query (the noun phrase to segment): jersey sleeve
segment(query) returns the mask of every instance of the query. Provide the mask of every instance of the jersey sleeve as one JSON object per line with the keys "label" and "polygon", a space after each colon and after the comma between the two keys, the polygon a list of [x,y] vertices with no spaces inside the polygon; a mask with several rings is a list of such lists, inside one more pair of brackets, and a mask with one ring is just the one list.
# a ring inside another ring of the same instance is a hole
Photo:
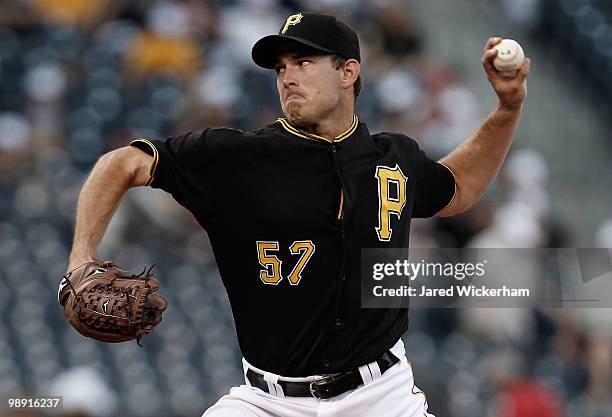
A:
{"label": "jersey sleeve", "polygon": [[429,158],[422,149],[417,146],[416,171],[416,194],[412,218],[422,218],[431,217],[451,203],[455,195],[456,189],[456,184],[454,176],[452,172],[449,168],[442,164]]}
{"label": "jersey sleeve", "polygon": [[201,194],[206,191],[202,189],[202,179],[205,175],[207,166],[206,161],[207,157],[206,146],[208,130],[197,132],[191,132],[161,140],[151,140],[142,138],[133,140],[129,145],[139,148],[153,157],[149,173],[150,177],[147,184],[154,188],[159,188],[169,193],[182,205],[188,208],[190,199],[196,192],[199,199],[208,197]]}

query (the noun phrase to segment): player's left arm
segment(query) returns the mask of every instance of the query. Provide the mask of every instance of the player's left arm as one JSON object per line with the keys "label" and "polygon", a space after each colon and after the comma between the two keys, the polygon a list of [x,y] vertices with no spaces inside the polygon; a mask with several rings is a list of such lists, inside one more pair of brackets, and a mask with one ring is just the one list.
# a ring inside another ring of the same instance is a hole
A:
{"label": "player's left arm", "polygon": [[516,132],[524,103],[527,95],[527,84],[526,80],[529,72],[531,60],[527,57],[514,78],[504,78],[496,70],[493,65],[493,61],[497,53],[493,46],[500,42],[501,38],[489,38],[486,44],[482,58],[482,64],[489,80],[499,100],[498,106],[485,120],[473,135],[453,151],[439,161],[450,169],[455,177],[456,187],[455,195],[450,204],[435,215],[439,217],[447,217],[462,213],[478,201],[487,189],[503,164]]}

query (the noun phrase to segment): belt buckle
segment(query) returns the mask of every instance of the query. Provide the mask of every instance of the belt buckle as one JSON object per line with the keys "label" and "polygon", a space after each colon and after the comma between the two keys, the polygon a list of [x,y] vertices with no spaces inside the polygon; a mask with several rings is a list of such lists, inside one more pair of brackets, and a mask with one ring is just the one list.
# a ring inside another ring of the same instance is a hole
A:
{"label": "belt buckle", "polygon": [[310,382],[309,386],[310,392],[313,397],[317,399],[322,399],[321,397],[315,388],[315,387],[319,387],[328,383],[332,383],[335,379],[334,375],[328,375],[326,376],[322,376],[314,379]]}

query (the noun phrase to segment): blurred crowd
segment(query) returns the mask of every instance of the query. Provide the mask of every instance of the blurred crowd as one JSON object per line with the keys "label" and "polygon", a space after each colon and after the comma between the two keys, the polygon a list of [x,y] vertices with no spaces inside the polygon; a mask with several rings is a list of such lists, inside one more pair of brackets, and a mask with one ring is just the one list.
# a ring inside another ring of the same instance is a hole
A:
{"label": "blurred crowd", "polygon": [[[468,137],[489,112],[451,67],[435,63],[429,57],[419,18],[407,2],[396,0],[229,0],[225,1],[201,0],[3,0],[0,15],[0,319],[0,395],[59,393],[65,395],[65,416],[194,416],[243,378],[231,314],[207,239],[189,213],[161,192],[142,189],[130,191],[109,228],[98,256],[135,269],[155,261],[171,305],[163,324],[145,342],[145,350],[131,344],[106,346],[84,339],[69,328],[55,299],[56,285],[67,264],[78,191],[99,155],[139,137],[157,138],[210,126],[228,126],[250,130],[272,122],[280,115],[273,73],[256,67],[250,60],[250,48],[259,37],[276,32],[288,14],[299,9],[333,13],[358,30],[362,48],[364,85],[356,111],[373,132],[383,130],[403,132],[416,139],[432,158],[443,156]],[[431,411],[442,417],[608,417],[612,415],[612,325],[605,310],[495,310],[435,310],[411,312],[411,327],[404,340],[420,386],[427,392]],[[468,212],[452,219],[415,220],[410,242],[415,246],[540,248],[572,246],[564,220],[557,218],[551,206],[548,168],[542,156],[530,148],[514,149],[497,181],[481,202]],[[603,223],[592,245],[612,248],[612,222]],[[538,20],[528,19],[506,0],[505,5],[538,34]],[[534,14],[540,2],[521,1],[531,5]],[[567,8],[578,2],[566,0]]]}
{"label": "blurred crowd", "polygon": [[[591,94],[601,100],[608,106],[612,105],[612,79],[608,76],[612,71],[612,3],[607,0],[536,0],[540,3],[537,25],[533,26],[533,33],[540,42],[548,48],[547,52],[556,58],[558,62],[569,61],[573,64],[565,67],[566,75],[576,81],[581,80],[587,80],[586,86]],[[521,0],[528,2],[533,0]]]}

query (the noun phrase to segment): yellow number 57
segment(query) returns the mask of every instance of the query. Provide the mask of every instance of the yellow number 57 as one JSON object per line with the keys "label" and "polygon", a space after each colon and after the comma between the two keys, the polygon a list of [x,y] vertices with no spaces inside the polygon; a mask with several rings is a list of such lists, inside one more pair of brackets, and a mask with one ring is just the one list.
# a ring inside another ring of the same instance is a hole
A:
{"label": "yellow number 57", "polygon": [[[275,255],[269,252],[277,252],[279,249],[279,243],[276,241],[257,241],[257,250],[259,263],[263,268],[259,274],[260,279],[266,284],[272,285],[276,285],[283,279],[281,272],[282,261]],[[311,240],[304,241],[294,241],[289,248],[291,255],[301,255],[296,264],[293,268],[288,277],[290,285],[298,285],[302,277],[301,273],[304,269],[315,251],[315,245]]]}

